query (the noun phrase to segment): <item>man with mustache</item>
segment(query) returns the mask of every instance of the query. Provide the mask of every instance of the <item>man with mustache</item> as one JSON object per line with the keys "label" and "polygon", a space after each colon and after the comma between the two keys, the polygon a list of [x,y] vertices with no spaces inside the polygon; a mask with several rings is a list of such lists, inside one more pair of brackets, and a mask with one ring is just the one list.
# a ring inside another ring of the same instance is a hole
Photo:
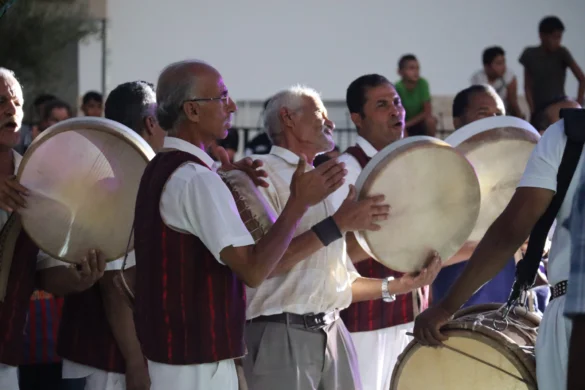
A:
{"label": "man with mustache", "polygon": [[[387,281],[388,290],[375,302],[358,302],[354,299],[352,305],[341,313],[341,317],[350,331],[355,346],[364,389],[380,390],[389,388],[392,372],[398,356],[411,339],[405,334],[412,329],[414,317],[428,306],[428,285],[433,282],[441,267],[441,262],[437,259],[424,271],[418,276],[396,272],[387,268],[367,255],[356,251],[349,251],[353,263],[358,273],[365,278],[374,278]],[[393,85],[384,76],[377,74],[368,74],[355,79],[347,88],[346,101],[352,120],[358,131],[356,145],[348,148],[341,158],[346,164],[348,172],[346,184],[340,191],[342,195],[355,190],[349,187],[354,184],[362,170],[376,153],[404,136],[405,112],[401,99]],[[347,236],[348,248],[359,247],[353,233],[349,233]]]}
{"label": "man with mustache", "polygon": [[[252,389],[362,389],[361,382],[352,341],[339,313],[352,302],[381,299],[387,294],[401,294],[411,289],[400,282],[360,277],[346,257],[345,232],[380,229],[377,223],[388,218],[389,206],[382,203],[385,197],[379,196],[357,201],[353,187],[348,195],[338,199],[335,193],[309,210],[296,230],[296,235],[283,259],[275,268],[270,277],[257,287],[247,289],[248,298],[246,340],[250,352],[243,361],[246,377]],[[317,154],[331,151],[334,147],[332,136],[334,126],[318,93],[310,88],[298,86],[280,92],[271,99],[264,114],[265,128],[274,146],[268,155],[258,156],[264,163],[270,186],[261,190],[277,213],[281,213],[288,198],[291,177],[300,158],[306,158],[311,165]],[[429,284],[426,275],[435,271],[424,271],[415,283]],[[320,169],[337,161],[332,158],[314,170]]]}

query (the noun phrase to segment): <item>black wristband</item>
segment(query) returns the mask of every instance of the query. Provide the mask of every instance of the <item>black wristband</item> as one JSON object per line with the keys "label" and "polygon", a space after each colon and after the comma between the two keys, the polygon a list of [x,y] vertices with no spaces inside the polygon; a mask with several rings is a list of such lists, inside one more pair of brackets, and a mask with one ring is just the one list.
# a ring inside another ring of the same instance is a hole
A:
{"label": "black wristband", "polygon": [[327,246],[333,242],[343,237],[342,233],[333,218],[334,217],[329,217],[314,225],[311,229],[317,236],[324,246]]}

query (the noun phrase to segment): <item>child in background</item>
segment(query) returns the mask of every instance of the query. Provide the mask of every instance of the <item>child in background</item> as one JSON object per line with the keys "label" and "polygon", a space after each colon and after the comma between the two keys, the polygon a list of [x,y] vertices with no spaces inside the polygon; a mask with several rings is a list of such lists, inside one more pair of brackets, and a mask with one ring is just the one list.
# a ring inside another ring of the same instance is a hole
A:
{"label": "child in background", "polygon": [[398,72],[402,79],[396,83],[395,87],[402,101],[406,114],[406,121],[405,128],[408,136],[422,135],[435,136],[437,124],[437,120],[432,114],[431,97],[428,83],[424,78],[420,77],[420,66],[416,57],[410,53],[402,57],[398,64]]}
{"label": "child in background", "polygon": [[548,106],[566,97],[565,89],[566,69],[569,67],[579,82],[577,101],[582,106],[585,92],[585,76],[573,58],[569,50],[560,45],[565,28],[559,17],[550,16],[543,19],[539,25],[540,45],[535,47],[529,47],[524,50],[519,60],[524,67],[525,94],[531,113],[531,123],[538,128],[541,118],[545,113]]}
{"label": "child in background", "polygon": [[493,87],[504,102],[506,109],[509,114],[520,118],[525,118],[522,113],[518,104],[517,91],[517,80],[515,75],[506,65],[505,52],[501,47],[496,46],[485,49],[482,56],[483,64],[483,69],[476,72],[471,79],[471,85],[488,84]]}

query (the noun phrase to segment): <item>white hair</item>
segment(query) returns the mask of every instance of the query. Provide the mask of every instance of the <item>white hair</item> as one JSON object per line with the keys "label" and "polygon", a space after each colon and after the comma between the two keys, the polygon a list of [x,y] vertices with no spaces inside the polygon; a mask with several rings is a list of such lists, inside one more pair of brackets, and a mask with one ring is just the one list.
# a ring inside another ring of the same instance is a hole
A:
{"label": "white hair", "polygon": [[302,108],[306,96],[314,99],[318,102],[321,102],[321,96],[316,90],[302,85],[296,85],[279,92],[270,99],[263,115],[263,122],[266,133],[274,145],[277,144],[283,130],[280,115],[281,109],[285,107],[292,111],[296,111]]}
{"label": "white hair", "polygon": [[18,84],[18,81],[14,72],[14,71],[11,70],[3,67],[0,67],[0,79],[9,80],[13,80],[17,82]]}

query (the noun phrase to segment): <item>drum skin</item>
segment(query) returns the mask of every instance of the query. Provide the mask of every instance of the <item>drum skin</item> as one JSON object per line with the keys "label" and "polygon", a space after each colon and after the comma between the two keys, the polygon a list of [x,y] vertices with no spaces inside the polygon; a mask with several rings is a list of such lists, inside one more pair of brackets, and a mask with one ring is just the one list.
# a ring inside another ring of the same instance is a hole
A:
{"label": "drum skin", "polygon": [[242,220],[256,243],[264,236],[277,219],[276,213],[246,173],[238,170],[223,171],[219,170],[218,173],[231,192],[234,199]]}
{"label": "drum skin", "polygon": [[485,118],[471,123],[453,132],[445,141],[464,154],[474,168],[478,177],[481,191],[481,205],[477,223],[469,238],[469,242],[479,242],[487,230],[508,204],[511,199],[522,176],[531,153],[540,138],[539,134],[530,123],[518,118],[500,116]]}
{"label": "drum skin", "polygon": [[[500,305],[496,304],[475,305],[458,312],[453,319],[441,329],[450,338],[443,343],[447,346],[459,350],[483,361],[478,361],[447,348],[433,348],[424,346],[413,340],[405,349],[399,358],[392,375],[391,390],[414,390],[422,389],[445,390],[490,390],[494,389],[529,390],[536,390],[536,364],[534,354],[534,349],[540,317],[521,308],[516,308],[509,316],[510,320],[507,326],[500,319],[500,315],[497,311]],[[509,373],[507,374],[483,362],[491,364]]]}
{"label": "drum skin", "polygon": [[36,138],[24,155],[17,174],[19,182],[31,191],[27,199],[27,207],[21,210],[23,228],[39,248],[55,259],[78,264],[87,254],[89,249],[99,249],[107,262],[117,259],[133,248],[133,240],[130,236],[134,217],[135,202],[141,177],[147,164],[155,155],[151,147],[136,133],[123,125],[106,118],[72,118],[56,124],[43,132]]}
{"label": "drum skin", "polygon": [[359,175],[356,185],[359,200],[372,195],[383,194],[391,209],[389,218],[379,223],[381,231],[360,231],[356,233],[356,238],[365,251],[378,261],[393,270],[401,272],[415,272],[421,270],[426,264],[432,251],[437,251],[443,259],[447,259],[456,253],[466,241],[475,225],[479,211],[480,199],[479,183],[473,168],[462,154],[443,141],[435,138],[423,136],[414,136],[393,143],[376,154]]}

